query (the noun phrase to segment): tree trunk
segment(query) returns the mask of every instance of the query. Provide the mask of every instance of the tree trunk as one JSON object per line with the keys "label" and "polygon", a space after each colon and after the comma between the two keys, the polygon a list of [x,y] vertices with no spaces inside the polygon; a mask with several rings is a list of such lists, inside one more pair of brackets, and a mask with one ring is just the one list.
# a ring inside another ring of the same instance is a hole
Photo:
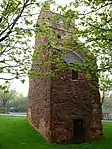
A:
{"label": "tree trunk", "polygon": [[3,103],[3,113],[6,114],[7,112],[6,107],[6,103]]}

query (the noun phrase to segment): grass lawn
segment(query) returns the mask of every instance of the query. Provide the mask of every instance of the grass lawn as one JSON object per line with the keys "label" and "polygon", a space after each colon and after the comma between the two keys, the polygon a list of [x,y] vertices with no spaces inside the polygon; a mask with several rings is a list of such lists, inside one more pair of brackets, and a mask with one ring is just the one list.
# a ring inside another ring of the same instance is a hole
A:
{"label": "grass lawn", "polygon": [[104,136],[102,139],[98,140],[94,140],[94,141],[90,143],[80,144],[81,145],[75,144],[50,144],[42,138],[42,136],[34,129],[30,126],[25,117],[14,117],[4,116],[0,116],[0,149],[111,149],[112,147],[112,122],[104,122]]}

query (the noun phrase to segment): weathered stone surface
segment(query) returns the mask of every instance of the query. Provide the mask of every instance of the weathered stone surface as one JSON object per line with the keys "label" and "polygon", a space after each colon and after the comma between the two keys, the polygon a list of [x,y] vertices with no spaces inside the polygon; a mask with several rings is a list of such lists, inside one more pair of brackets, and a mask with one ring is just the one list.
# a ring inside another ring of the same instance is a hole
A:
{"label": "weathered stone surface", "polygon": [[39,80],[31,81],[30,80],[29,99],[29,110],[30,114],[28,114],[28,118],[39,131],[51,142],[58,142],[64,140],[71,140],[73,137],[73,120],[76,119],[84,119],[85,121],[85,140],[88,140],[92,138],[96,138],[101,136],[102,134],[101,112],[100,96],[99,93],[98,89],[95,90],[87,80],[83,80],[82,78],[78,80],[74,80],[74,82],[71,78],[71,71],[65,71],[65,72],[56,78],[47,79],[43,78]]}
{"label": "weathered stone surface", "polygon": [[[102,131],[102,127],[101,116],[102,116],[100,99],[99,89],[95,87],[93,87],[91,81],[86,78],[86,72],[82,70],[78,71],[78,79],[76,80],[72,80],[72,71],[70,70],[66,70],[64,71],[59,73],[58,77],[54,78],[47,78],[43,77],[39,79],[30,79],[29,86],[29,92],[28,99],[29,97],[28,118],[30,122],[31,122],[34,127],[38,129],[40,133],[42,133],[45,138],[49,140],[49,142],[58,142],[66,140],[70,140],[74,138],[74,120],[84,120],[84,131],[85,131],[83,140],[84,139],[86,141],[91,139],[100,137],[103,133]],[[40,44],[47,42],[45,39],[40,36],[38,37],[36,41],[36,46],[37,48],[38,39]],[[40,48],[41,53],[45,56],[47,57],[49,54],[49,50]],[[47,11],[44,16],[48,15]],[[53,67],[49,67],[50,70]]]}

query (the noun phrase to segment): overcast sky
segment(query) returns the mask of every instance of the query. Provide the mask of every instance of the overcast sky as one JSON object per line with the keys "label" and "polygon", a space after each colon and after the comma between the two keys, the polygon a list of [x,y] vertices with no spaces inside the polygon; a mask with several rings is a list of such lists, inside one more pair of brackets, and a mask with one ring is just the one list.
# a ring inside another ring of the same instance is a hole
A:
{"label": "overcast sky", "polygon": [[[29,84],[29,80],[27,76],[25,79],[25,83],[23,84],[18,80],[14,80],[13,79],[11,88],[13,88],[17,90],[18,92],[22,92],[26,97],[28,93]],[[57,3],[61,5],[64,5],[74,0],[56,0]]]}
{"label": "overcast sky", "polygon": [[[28,93],[29,83],[28,77],[26,77],[26,79],[24,80],[26,80],[24,84],[23,84],[18,80],[13,80],[12,87],[13,88],[15,88],[18,92],[22,92],[26,97]],[[65,4],[69,3],[73,1],[73,2],[76,0],[56,0],[57,4],[63,5],[67,5]],[[82,6],[80,10],[82,11],[85,9],[84,6],[82,10]],[[40,1],[42,2],[42,0],[39,0]],[[86,9],[88,9],[87,7]],[[44,1],[46,0],[43,0]],[[34,39],[33,40],[34,42]],[[81,41],[82,41],[82,40],[81,39]],[[112,77],[112,76],[111,75],[111,77]]]}

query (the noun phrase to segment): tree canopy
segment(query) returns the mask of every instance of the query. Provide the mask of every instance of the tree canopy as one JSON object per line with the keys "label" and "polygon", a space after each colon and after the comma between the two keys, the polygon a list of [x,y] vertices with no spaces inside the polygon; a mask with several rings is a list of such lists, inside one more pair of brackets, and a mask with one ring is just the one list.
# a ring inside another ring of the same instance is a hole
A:
{"label": "tree canopy", "polygon": [[[63,6],[56,5],[56,3],[50,0],[48,0],[46,7],[50,7],[50,3],[55,6],[54,12],[58,12],[59,14],[64,16],[65,20],[66,29],[70,30],[69,29],[72,24],[73,20],[75,20],[75,27],[73,31],[75,36],[75,38],[71,40],[65,39],[64,46],[67,47],[72,45],[72,50],[76,51],[76,44],[74,48],[73,42],[79,41],[84,44],[80,44],[80,51],[86,51],[90,56],[93,55],[97,61],[98,68],[94,66],[94,61],[88,60],[86,58],[84,67],[88,68],[96,73],[100,79],[102,83],[100,88],[106,88],[111,89],[112,85],[112,81],[110,78],[112,71],[112,2],[110,1],[96,0],[98,1],[92,0],[93,1],[85,0],[76,0],[67,5]],[[18,1],[10,0],[1,0],[0,5],[0,64],[0,70],[1,74],[7,73],[12,74],[9,78],[4,78],[5,80],[9,80],[15,78],[21,78],[22,82],[24,82],[21,77],[28,73],[28,71],[31,67],[32,49],[29,48],[29,45],[31,37],[34,36],[34,32],[40,31],[39,25],[35,25],[34,20],[35,10],[43,6],[43,4],[38,2],[38,0],[16,0]],[[59,39],[54,38],[56,35],[53,30],[47,27],[45,23],[41,27],[41,32],[44,31],[44,35],[46,34],[48,38],[51,47],[55,50],[54,45],[58,43]],[[60,68],[64,68],[63,63],[55,59],[58,64]],[[42,57],[38,54],[35,54],[35,57],[40,58]],[[74,66],[68,65],[66,67],[72,67]],[[53,21],[59,20],[59,17]],[[51,59],[48,61],[51,62]],[[77,49],[79,48],[77,45]]]}
{"label": "tree canopy", "polygon": [[1,112],[6,113],[7,112],[6,107],[7,103],[15,99],[17,95],[17,94],[16,90],[12,89],[10,89],[10,84],[6,84],[8,85],[4,85],[4,90],[2,89],[0,89],[0,100],[1,106],[3,111]]}
{"label": "tree canopy", "polygon": [[[3,74],[3,75],[1,75],[0,79],[9,80],[11,80],[15,78],[19,78],[24,82],[21,77],[23,77],[28,72],[31,62],[32,49],[31,48],[29,44],[29,40],[30,41],[33,34],[33,24],[32,17],[31,17],[33,14],[32,9],[34,9],[36,4],[38,5],[35,0],[16,0],[18,1],[12,0],[1,0],[0,3],[0,73]],[[4,74],[10,74],[5,76],[4,78]]]}
{"label": "tree canopy", "polygon": [[78,7],[84,7],[84,11],[80,11],[80,8],[77,12],[77,19],[80,20],[78,24],[77,22],[76,29],[76,33],[78,37],[83,38],[85,39],[84,43],[88,45],[88,47],[92,52],[96,58],[98,67],[97,72],[100,78],[101,83],[102,81],[101,88],[101,89],[110,90],[112,89],[112,81],[111,77],[112,71],[112,2],[107,0],[105,1],[101,0],[95,1],[96,0],[91,1],[85,0],[80,0],[72,4]]}

